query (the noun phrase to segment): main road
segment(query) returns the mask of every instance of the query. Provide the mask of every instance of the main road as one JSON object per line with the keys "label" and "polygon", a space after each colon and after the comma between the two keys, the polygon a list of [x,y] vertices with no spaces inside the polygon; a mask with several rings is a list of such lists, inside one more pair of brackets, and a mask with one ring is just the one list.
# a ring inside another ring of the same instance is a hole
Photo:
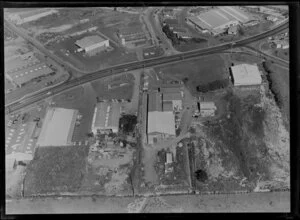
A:
{"label": "main road", "polygon": [[166,64],[183,61],[184,60],[195,58],[199,56],[207,55],[221,52],[229,49],[234,48],[242,47],[248,44],[265,38],[276,34],[288,28],[288,21],[286,21],[278,26],[272,29],[257,35],[244,39],[207,48],[195,50],[174,55],[163,57],[154,58],[142,61],[138,61],[119,65],[91,73],[75,79],[69,81],[64,84],[60,85],[25,98],[19,101],[14,102],[9,104],[5,106],[6,113],[12,113],[16,111],[29,105],[42,100],[46,98],[60,93],[64,91],[75,87],[92,81],[98,79],[112,75],[117,74],[128,71],[156,66]]}

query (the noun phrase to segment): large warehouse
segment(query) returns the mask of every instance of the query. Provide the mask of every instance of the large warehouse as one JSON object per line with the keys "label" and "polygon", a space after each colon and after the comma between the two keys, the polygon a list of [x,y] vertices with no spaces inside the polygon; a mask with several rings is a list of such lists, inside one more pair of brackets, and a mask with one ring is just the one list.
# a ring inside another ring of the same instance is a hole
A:
{"label": "large warehouse", "polygon": [[47,112],[46,116],[43,123],[42,129],[37,142],[37,147],[52,146],[64,146],[71,145],[72,136],[74,131],[75,124],[78,112],[78,110],[71,109],[57,108],[50,108]]}
{"label": "large warehouse", "polygon": [[109,47],[109,40],[106,40],[97,35],[92,35],[94,36],[88,36],[76,41],[75,43],[80,49],[77,51],[84,51],[87,55],[91,56],[95,55],[100,52],[104,50],[108,47]]}
{"label": "large warehouse", "polygon": [[234,85],[237,86],[257,85],[260,85],[262,82],[262,80],[260,72],[257,65],[244,64],[240,64],[240,65],[233,66],[231,67],[231,71],[233,79]]}
{"label": "large warehouse", "polygon": [[121,111],[121,105],[120,103],[106,102],[101,102],[96,105],[93,118],[92,125],[92,132],[97,135],[97,132],[104,133],[111,133],[109,132],[117,133],[119,129],[119,122]]}
{"label": "large warehouse", "polygon": [[166,138],[171,136],[175,136],[175,117],[173,113],[171,112],[164,112],[154,111],[152,112],[148,112],[148,124],[147,128],[148,140],[148,144],[151,144],[156,143]]}
{"label": "large warehouse", "polygon": [[228,6],[222,6],[215,9],[210,10],[201,14],[197,16],[194,16],[187,18],[188,22],[195,26],[195,27],[203,32],[209,32],[213,34],[213,35],[217,35],[226,31],[226,29],[232,26],[249,21],[249,17],[242,11],[240,10],[236,7]]}

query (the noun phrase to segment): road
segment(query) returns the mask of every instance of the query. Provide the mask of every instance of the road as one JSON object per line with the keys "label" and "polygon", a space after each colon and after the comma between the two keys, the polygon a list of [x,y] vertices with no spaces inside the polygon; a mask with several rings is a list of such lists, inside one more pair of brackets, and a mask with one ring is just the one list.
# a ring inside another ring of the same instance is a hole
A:
{"label": "road", "polygon": [[191,51],[169,56],[149,59],[147,60],[128,63],[115,66],[102,70],[82,76],[82,77],[71,80],[62,85],[49,89],[17,102],[6,105],[6,113],[11,113],[29,105],[42,100],[46,98],[60,93],[64,91],[86,83],[98,79],[115,74],[148,67],[152,67],[164,64],[168,64],[176,62],[180,62],[184,60],[191,59],[201,56],[206,55],[217,53],[233,48],[243,47],[244,46],[255,41],[260,40],[273,35],[287,28],[288,28],[288,21],[275,28],[257,35],[244,39],[211,47]]}
{"label": "road", "polygon": [[8,21],[5,18],[4,23],[5,27],[6,27],[26,40],[36,48],[42,52],[44,54],[52,59],[59,65],[66,69],[70,74],[79,74],[80,77],[82,74],[83,73],[89,73],[87,72],[83,72],[83,71],[68,63],[67,63],[59,57],[52,53],[48,50],[37,40],[32,37],[29,36],[25,31],[20,28],[16,27],[13,23]]}

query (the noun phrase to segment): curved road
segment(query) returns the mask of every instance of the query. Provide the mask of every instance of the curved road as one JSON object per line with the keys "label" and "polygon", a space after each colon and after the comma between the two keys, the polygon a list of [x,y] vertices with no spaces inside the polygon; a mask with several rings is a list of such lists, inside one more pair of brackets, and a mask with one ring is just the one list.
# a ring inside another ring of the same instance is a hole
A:
{"label": "curved road", "polygon": [[11,113],[29,105],[42,100],[46,98],[60,93],[66,90],[86,83],[91,81],[105,77],[110,75],[117,74],[131,70],[133,70],[165,64],[167,64],[184,60],[189,59],[195,58],[199,56],[207,55],[216,53],[233,48],[242,47],[250,43],[273,35],[287,28],[288,28],[288,22],[286,22],[270,30],[254,36],[234,42],[226,43],[219,45],[207,48],[191,51],[169,56],[163,57],[154,58],[142,61],[138,61],[119,65],[115,66],[102,70],[82,76],[82,77],[71,80],[65,83],[31,96],[5,106],[6,113]]}

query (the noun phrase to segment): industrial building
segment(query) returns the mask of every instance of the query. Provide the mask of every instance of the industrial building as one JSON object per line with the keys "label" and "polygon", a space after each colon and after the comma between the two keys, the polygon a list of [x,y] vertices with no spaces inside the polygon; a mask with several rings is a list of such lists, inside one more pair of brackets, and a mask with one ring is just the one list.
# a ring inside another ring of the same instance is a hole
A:
{"label": "industrial building", "polygon": [[192,24],[195,28],[203,32],[208,32],[214,35],[217,35],[225,32],[229,27],[245,23],[249,21],[249,18],[244,12],[240,10],[236,7],[226,6],[222,6],[215,9],[210,10],[201,14],[197,16],[188,17],[187,19],[188,23]]}
{"label": "industrial building", "polygon": [[97,35],[92,35],[94,36],[88,36],[76,41],[75,44],[79,47],[78,52],[84,51],[87,55],[92,56],[96,55],[98,53],[104,51],[108,46],[109,48],[109,40],[106,40]]}
{"label": "industrial building", "polygon": [[239,64],[241,65],[237,65],[230,67],[233,79],[234,86],[239,86],[256,85],[260,85],[262,82],[262,80],[260,72],[257,65],[243,64]]}
{"label": "industrial building", "polygon": [[164,112],[155,111],[151,112],[148,112],[148,121],[147,119],[148,124],[147,128],[148,144],[151,144],[159,142],[164,139],[170,137],[175,136],[175,117],[173,113],[171,112]]}
{"label": "industrial building", "polygon": [[18,13],[13,13],[8,15],[9,19],[16,23],[18,25],[25,23],[26,23],[37,20],[43,17],[50,15],[54,13],[58,13],[58,11],[54,9],[44,8],[40,8],[42,9],[37,9],[29,11]]}
{"label": "industrial building", "polygon": [[50,74],[54,72],[55,71],[50,68],[44,63],[40,63],[36,65],[30,65],[24,68],[19,68],[5,72],[5,77],[10,81],[16,85],[20,87],[31,80],[41,76],[45,76]]}
{"label": "industrial building", "polygon": [[45,118],[43,124],[37,143],[37,147],[54,146],[66,146],[71,145],[72,136],[74,131],[76,120],[78,114],[78,110],[73,109],[55,108],[49,108]]}
{"label": "industrial building", "polygon": [[110,132],[117,133],[119,130],[119,122],[120,116],[122,111],[121,104],[116,102],[98,102],[96,106],[94,112],[94,114],[92,124],[92,131],[94,134],[101,133],[112,133]]}
{"label": "industrial building", "polygon": [[36,58],[33,52],[29,52],[21,55],[19,54],[6,58],[5,56],[5,73],[8,73],[20,70],[29,66],[32,66],[37,64],[41,62],[41,61]]}
{"label": "industrial building", "polygon": [[214,102],[198,102],[198,106],[200,114],[203,117],[214,116],[215,114],[215,110],[216,112],[217,108]]}
{"label": "industrial building", "polygon": [[145,41],[147,38],[142,28],[143,27],[137,26],[135,27],[128,27],[119,29],[117,33],[121,41],[122,45],[126,46],[129,43],[134,43],[142,41]]}
{"label": "industrial building", "polygon": [[158,92],[153,92],[148,94],[148,110],[149,112],[156,111],[162,111],[163,108],[162,103],[162,94]]}

